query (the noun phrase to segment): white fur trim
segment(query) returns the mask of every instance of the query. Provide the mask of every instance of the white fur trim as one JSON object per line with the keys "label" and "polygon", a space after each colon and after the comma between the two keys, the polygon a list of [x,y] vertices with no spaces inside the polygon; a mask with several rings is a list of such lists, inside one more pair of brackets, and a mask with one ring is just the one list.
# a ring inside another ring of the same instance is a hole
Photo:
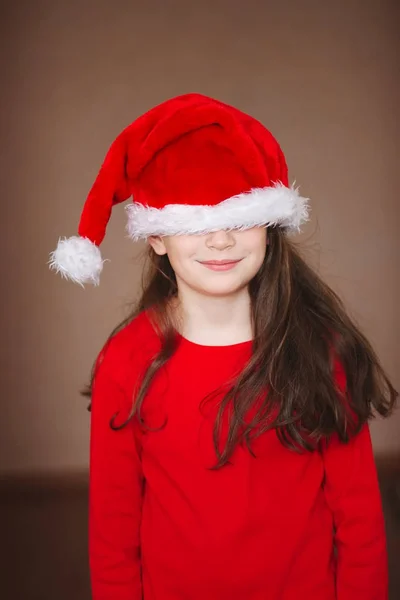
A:
{"label": "white fur trim", "polygon": [[77,236],[73,236],[69,238],[59,239],[56,250],[51,253],[49,262],[50,268],[61,274],[61,276],[83,286],[84,283],[91,283],[98,286],[100,274],[103,268],[103,262],[99,248],[87,238]]}
{"label": "white fur trim", "polygon": [[223,201],[216,205],[204,205],[170,204],[161,209],[146,206],[135,202],[127,207],[128,215],[127,232],[134,241],[147,238],[152,235],[174,235],[207,233],[223,229],[237,229],[241,230],[263,225],[268,226],[279,225],[289,231],[299,231],[302,224],[308,220],[308,198],[301,197],[297,188],[293,186],[289,188],[278,182],[272,187],[256,188]]}

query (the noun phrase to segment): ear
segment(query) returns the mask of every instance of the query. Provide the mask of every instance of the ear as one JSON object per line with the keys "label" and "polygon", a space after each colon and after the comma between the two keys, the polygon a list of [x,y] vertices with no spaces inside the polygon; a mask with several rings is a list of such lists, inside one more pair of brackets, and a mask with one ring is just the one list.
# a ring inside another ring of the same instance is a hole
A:
{"label": "ear", "polygon": [[147,241],[153,249],[157,255],[163,255],[167,254],[167,250],[164,242],[162,237],[160,236],[148,236]]}

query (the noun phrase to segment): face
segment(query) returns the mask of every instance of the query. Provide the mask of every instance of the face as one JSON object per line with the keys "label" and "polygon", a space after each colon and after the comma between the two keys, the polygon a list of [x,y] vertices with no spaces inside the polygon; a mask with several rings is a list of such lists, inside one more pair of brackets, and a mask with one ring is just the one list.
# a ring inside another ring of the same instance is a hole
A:
{"label": "face", "polygon": [[243,231],[235,230],[229,231],[221,230],[211,233],[196,235],[182,235],[158,237],[149,237],[148,241],[158,255],[167,254],[177,279],[178,290],[188,286],[200,293],[213,296],[224,296],[236,293],[246,287],[259,270],[264,260],[267,244],[267,229],[263,227],[255,227]]}

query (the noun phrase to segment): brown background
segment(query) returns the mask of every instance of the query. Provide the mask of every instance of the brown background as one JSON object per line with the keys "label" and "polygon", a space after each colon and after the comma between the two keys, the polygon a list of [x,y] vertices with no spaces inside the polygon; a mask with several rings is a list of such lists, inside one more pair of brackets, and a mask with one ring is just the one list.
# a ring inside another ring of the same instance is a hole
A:
{"label": "brown background", "polygon": [[[341,296],[374,344],[395,385],[400,388],[399,317],[399,232],[398,165],[399,147],[399,86],[397,76],[399,13],[395,2],[354,0],[338,1],[292,1],[218,0],[198,2],[163,0],[140,2],[25,0],[2,9],[2,81],[1,108],[2,134],[1,265],[2,303],[0,472],[77,469],[87,467],[89,416],[78,390],[86,380],[97,350],[115,323],[126,314],[126,305],[137,293],[141,262],[138,251],[125,236],[125,211],[119,206],[114,212],[102,250],[111,263],[106,264],[100,288],[81,289],[54,276],[46,266],[48,252],[55,247],[59,235],[74,235],[83,202],[111,141],[128,124],[148,108],[176,94],[197,91],[236,105],[263,121],[278,138],[286,154],[291,176],[312,199],[313,217],[304,237],[309,258]],[[372,430],[376,454],[400,451],[400,413],[389,421],[373,423]]]}

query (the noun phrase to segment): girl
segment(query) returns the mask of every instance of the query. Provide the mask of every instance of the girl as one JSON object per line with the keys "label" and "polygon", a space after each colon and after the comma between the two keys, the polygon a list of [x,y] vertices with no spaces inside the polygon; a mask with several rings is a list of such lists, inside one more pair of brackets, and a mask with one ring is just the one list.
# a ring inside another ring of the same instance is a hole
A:
{"label": "girl", "polygon": [[78,237],[60,241],[51,261],[52,267],[81,284],[90,280],[97,284],[103,263],[99,249],[113,205],[134,196],[134,203],[129,207],[128,230],[133,239],[147,239],[149,263],[142,296],[133,314],[114,331],[96,361],[92,383],[89,540],[93,600],[385,600],[388,594],[384,523],[367,419],[375,412],[388,416],[397,396],[367,340],[348,317],[339,299],[300,258],[287,237],[291,230],[298,230],[308,215],[307,200],[288,184],[286,160],[276,140],[259,122],[229,106],[194,93],[169,100],[144,115],[122,132],[110,149],[84,207]]}

